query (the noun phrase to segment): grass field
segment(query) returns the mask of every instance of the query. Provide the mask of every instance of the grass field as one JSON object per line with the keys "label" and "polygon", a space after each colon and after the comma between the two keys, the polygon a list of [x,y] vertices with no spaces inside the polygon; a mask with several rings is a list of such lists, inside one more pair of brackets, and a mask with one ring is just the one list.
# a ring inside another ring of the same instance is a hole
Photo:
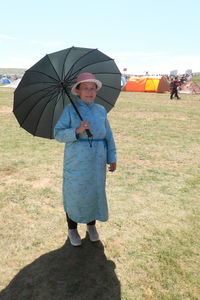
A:
{"label": "grass field", "polygon": [[18,68],[0,68],[0,74],[24,74],[24,73],[26,69]]}
{"label": "grass field", "polygon": [[200,76],[193,76],[192,78],[192,82],[193,81],[197,83],[200,84]]}
{"label": "grass field", "polygon": [[109,222],[97,224],[101,239],[100,243],[92,244],[85,235],[85,225],[78,226],[83,240],[83,247],[73,249],[66,238],[66,225],[61,196],[63,145],[53,140],[46,140],[32,136],[20,128],[12,113],[13,89],[0,88],[0,149],[1,153],[0,170],[0,267],[1,271],[0,282],[1,289],[0,300],[91,300],[95,299],[108,300],[200,300],[200,230],[200,208],[199,204],[200,184],[200,95],[181,95],[181,100],[169,100],[169,94],[128,93],[122,92],[115,107],[109,114],[109,119],[112,126],[118,149],[118,168],[116,172],[107,176],[107,195],[109,200],[110,214]]}

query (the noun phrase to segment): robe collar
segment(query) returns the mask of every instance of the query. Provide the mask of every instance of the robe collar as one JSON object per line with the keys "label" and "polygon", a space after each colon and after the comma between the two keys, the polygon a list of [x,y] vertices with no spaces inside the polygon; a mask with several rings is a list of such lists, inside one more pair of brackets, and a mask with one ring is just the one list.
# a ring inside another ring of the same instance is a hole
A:
{"label": "robe collar", "polygon": [[82,98],[77,97],[76,101],[80,106],[84,106],[90,108],[92,108],[94,106],[94,102],[87,103],[81,99]]}

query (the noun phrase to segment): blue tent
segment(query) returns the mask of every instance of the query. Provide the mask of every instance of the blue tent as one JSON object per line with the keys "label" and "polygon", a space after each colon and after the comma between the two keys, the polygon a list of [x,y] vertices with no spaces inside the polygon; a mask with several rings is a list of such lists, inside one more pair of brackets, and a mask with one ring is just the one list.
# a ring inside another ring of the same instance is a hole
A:
{"label": "blue tent", "polygon": [[4,77],[1,79],[1,83],[4,84],[10,84],[10,80],[6,77]]}
{"label": "blue tent", "polygon": [[126,83],[127,80],[126,79],[124,76],[121,76],[121,87],[123,87]]}

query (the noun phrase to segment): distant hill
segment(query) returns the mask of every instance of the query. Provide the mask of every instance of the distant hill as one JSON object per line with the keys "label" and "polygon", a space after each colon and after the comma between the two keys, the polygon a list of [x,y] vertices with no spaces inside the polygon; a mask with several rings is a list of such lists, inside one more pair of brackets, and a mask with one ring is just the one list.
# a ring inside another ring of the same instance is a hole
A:
{"label": "distant hill", "polygon": [[0,68],[0,74],[7,74],[5,75],[12,74],[25,74],[23,73],[27,70],[26,69],[16,68]]}

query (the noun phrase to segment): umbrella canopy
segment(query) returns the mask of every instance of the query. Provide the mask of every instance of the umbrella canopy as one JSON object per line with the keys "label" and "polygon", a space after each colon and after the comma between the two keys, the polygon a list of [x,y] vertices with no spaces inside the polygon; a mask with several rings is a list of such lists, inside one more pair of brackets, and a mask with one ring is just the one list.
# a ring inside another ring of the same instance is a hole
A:
{"label": "umbrella canopy", "polygon": [[72,47],[54,53],[48,54],[26,71],[20,83],[14,93],[14,99],[13,112],[21,127],[33,135],[46,138],[53,138],[53,129],[65,106],[70,103],[75,102],[76,96],[72,95],[71,88],[76,81],[76,77],[81,73],[89,72],[94,74],[98,80],[102,81],[102,87],[98,92],[95,102],[102,105],[109,111],[113,108],[121,89],[121,74],[113,59],[96,49]]}

